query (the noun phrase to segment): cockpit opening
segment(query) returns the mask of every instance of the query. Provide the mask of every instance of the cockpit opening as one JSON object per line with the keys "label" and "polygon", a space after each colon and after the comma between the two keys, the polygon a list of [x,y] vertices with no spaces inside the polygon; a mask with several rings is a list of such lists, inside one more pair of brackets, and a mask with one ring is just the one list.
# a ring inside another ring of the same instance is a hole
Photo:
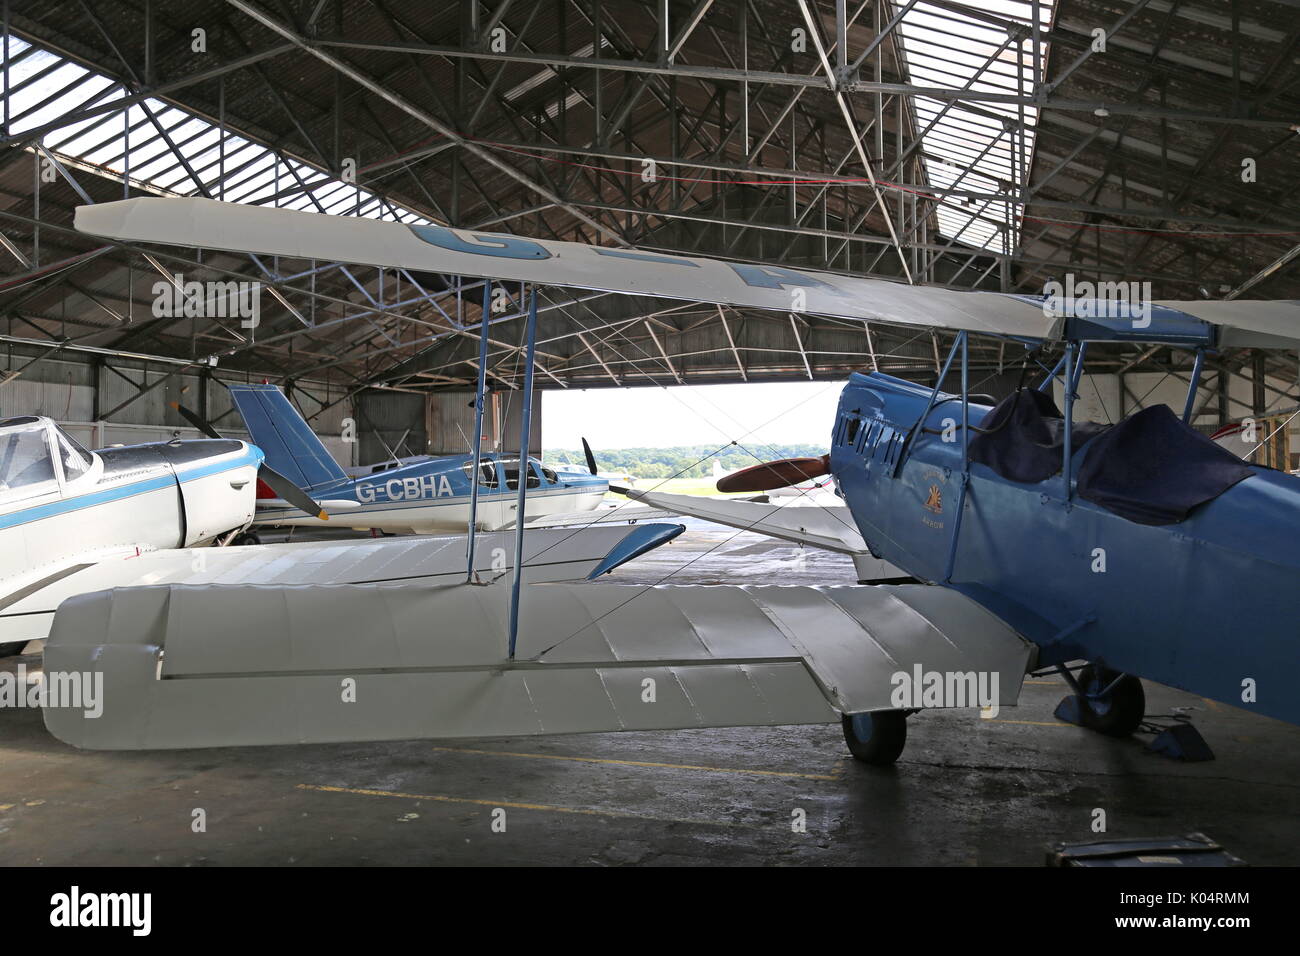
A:
{"label": "cockpit opening", "polygon": [[0,420],[0,501],[21,499],[57,490],[61,466],[63,480],[71,481],[85,474],[93,464],[94,456],[58,426],[46,419],[32,416],[26,416]]}

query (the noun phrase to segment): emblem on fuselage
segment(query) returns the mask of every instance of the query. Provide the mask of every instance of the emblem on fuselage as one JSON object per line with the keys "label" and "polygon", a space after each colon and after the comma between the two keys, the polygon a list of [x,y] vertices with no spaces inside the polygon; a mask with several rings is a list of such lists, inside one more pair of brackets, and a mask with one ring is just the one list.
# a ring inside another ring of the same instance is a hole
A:
{"label": "emblem on fuselage", "polygon": [[921,500],[923,511],[920,516],[921,522],[928,527],[935,529],[943,529],[945,522],[939,519],[943,514],[943,492],[945,484],[945,476],[941,471],[934,469],[926,469],[920,476],[921,480],[918,489],[923,496]]}

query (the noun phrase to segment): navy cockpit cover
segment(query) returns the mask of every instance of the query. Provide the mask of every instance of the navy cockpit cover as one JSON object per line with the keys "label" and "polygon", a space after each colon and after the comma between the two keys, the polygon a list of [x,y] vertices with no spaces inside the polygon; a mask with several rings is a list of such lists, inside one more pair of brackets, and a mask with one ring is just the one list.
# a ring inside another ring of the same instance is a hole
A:
{"label": "navy cockpit cover", "polygon": [[[981,433],[972,438],[969,451],[971,460],[987,465],[1003,478],[1024,483],[1042,482],[1062,469],[1064,432],[1062,415],[1049,393],[1028,389],[1017,391],[997,404],[980,423]],[[1078,449],[1107,426],[1081,421],[1075,424],[1071,437],[1073,449]]]}
{"label": "navy cockpit cover", "polygon": [[1155,405],[1133,414],[1092,441],[1079,470],[1077,489],[1079,496],[1129,520],[1146,525],[1165,525],[1183,521],[1194,507],[1213,499],[1254,472],[1242,460],[1181,421],[1167,405]]}

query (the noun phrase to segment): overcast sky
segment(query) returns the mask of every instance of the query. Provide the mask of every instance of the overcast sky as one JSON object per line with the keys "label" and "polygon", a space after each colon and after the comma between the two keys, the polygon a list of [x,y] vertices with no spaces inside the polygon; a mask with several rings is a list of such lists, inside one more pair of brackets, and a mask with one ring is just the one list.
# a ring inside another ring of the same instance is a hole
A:
{"label": "overcast sky", "polygon": [[543,400],[543,440],[545,449],[577,449],[584,435],[594,448],[663,447],[743,440],[753,443],[819,443],[827,446],[842,382],[765,384],[756,383],[700,386],[546,390]]}

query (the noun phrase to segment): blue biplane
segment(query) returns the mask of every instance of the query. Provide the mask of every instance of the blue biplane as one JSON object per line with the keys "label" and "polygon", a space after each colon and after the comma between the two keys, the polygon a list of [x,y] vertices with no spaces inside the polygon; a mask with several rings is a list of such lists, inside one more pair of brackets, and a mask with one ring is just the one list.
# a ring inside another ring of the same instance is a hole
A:
{"label": "blue biplane", "polygon": [[[121,659],[108,675],[132,712],[88,722],[75,713],[46,712],[51,731],[78,746],[126,748],[840,722],[852,754],[867,763],[890,764],[904,748],[907,715],[930,707],[1014,706],[1026,672],[1059,671],[1074,689],[1061,715],[1106,734],[1127,735],[1144,716],[1143,677],[1291,722],[1300,722],[1295,646],[1300,618],[1300,478],[1240,461],[1188,425],[1204,358],[1221,347],[1296,348],[1300,341],[1300,302],[1143,303],[1140,314],[1106,313],[1086,301],[1054,309],[1033,298],[927,288],[800,270],[232,205],[197,199],[137,199],[78,209],[77,228],[100,236],[624,292],[790,311],[793,291],[808,312],[929,328],[946,326],[958,331],[938,383],[957,373],[959,394],[878,374],[852,376],[841,397],[827,457],[765,463],[721,479],[726,490],[763,490],[831,474],[857,541],[915,583],[806,587],[547,584],[506,589],[460,585],[400,593],[354,587],[158,589],[80,598],[61,607],[46,656],[72,670]],[[1155,405],[1108,427],[1075,421],[1074,399],[1087,342],[1120,340],[1164,344],[1196,353],[1196,368],[1183,414]],[[994,405],[970,395],[967,339],[974,332],[1062,356],[1040,388],[1020,388]],[[273,662],[246,635],[273,622],[313,621],[312,637],[279,649]],[[349,709],[313,687],[340,674],[359,674],[366,707]],[[633,491],[646,502],[722,520],[717,503],[663,502]],[[737,526],[766,530],[751,502],[734,502]],[[237,637],[208,611],[217,602],[238,609]],[[1064,409],[1056,408],[1045,385],[1061,376]],[[536,298],[526,322],[531,374]],[[773,532],[797,540],[798,528],[786,519]],[[161,666],[139,649],[167,647]],[[356,641],[362,619],[378,637]]]}

